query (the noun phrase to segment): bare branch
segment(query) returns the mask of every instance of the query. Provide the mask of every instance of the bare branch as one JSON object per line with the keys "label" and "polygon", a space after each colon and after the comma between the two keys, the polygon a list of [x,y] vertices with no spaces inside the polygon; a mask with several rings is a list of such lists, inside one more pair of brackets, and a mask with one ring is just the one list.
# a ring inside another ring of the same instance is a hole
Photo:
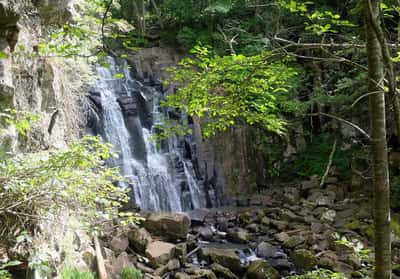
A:
{"label": "bare branch", "polygon": [[219,25],[217,28],[220,33],[221,33],[223,37],[225,42],[229,45],[229,48],[232,55],[236,54],[235,50],[234,49],[233,44],[237,44],[236,39],[239,35],[240,34],[236,34],[230,39],[229,39],[223,30]]}
{"label": "bare branch", "polygon": [[383,91],[372,91],[374,92],[369,92],[364,94],[356,99],[351,106],[352,107],[354,107],[358,102],[364,98],[374,94],[383,93],[385,92]]}
{"label": "bare branch", "polygon": [[329,156],[328,163],[324,174],[321,179],[320,186],[321,188],[325,183],[326,177],[328,176],[330,168],[331,168],[332,163],[334,154],[335,154],[337,145],[337,140],[336,138],[333,144],[331,152]]}
{"label": "bare branch", "polygon": [[349,121],[339,117],[329,114],[321,112],[316,113],[306,114],[309,116],[317,116],[321,115],[327,117],[337,120],[350,126],[358,131],[368,139],[370,139],[370,135],[364,130],[357,125]]}
{"label": "bare branch", "polygon": [[[341,48],[345,49],[354,48],[359,48],[361,49],[366,47],[365,43],[360,44],[352,43],[333,43],[335,42],[329,43],[304,43],[296,42],[275,36],[274,36],[273,40],[280,42],[282,42],[290,45],[294,47],[313,48]],[[399,49],[400,45],[399,44],[395,44],[385,43],[386,46],[390,48]]]}
{"label": "bare branch", "polygon": [[113,0],[110,0],[106,7],[106,9],[103,15],[101,28],[102,40],[103,47],[104,51],[106,49],[105,42],[105,30],[106,19],[113,3]]}

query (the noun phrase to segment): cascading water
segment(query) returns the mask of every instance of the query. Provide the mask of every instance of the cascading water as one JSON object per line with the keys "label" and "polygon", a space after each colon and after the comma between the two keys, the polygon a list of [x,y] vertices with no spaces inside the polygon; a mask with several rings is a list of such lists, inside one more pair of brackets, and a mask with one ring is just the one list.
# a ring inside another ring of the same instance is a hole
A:
{"label": "cascading water", "polygon": [[[165,114],[160,107],[159,103],[163,93],[154,86],[147,86],[132,78],[126,62],[118,65],[113,58],[107,58],[108,67],[96,66],[98,80],[90,91],[90,98],[95,101],[98,111],[99,124],[95,131],[103,136],[105,140],[113,144],[119,156],[109,163],[114,166],[119,166],[126,181],[119,183],[123,186],[132,188],[134,202],[143,209],[154,211],[183,211],[206,206],[205,194],[195,176],[192,163],[189,159],[185,159],[178,140],[174,138],[168,139],[161,150],[157,146],[152,137],[156,130],[156,126],[161,125],[165,122]],[[124,73],[124,78],[120,79],[116,78],[117,73]]]}

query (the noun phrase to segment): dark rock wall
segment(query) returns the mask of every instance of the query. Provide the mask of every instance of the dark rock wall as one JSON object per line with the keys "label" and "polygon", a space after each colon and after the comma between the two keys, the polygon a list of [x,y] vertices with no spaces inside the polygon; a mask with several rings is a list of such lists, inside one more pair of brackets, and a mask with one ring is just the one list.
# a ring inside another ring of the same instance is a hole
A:
{"label": "dark rock wall", "polygon": [[0,4],[0,51],[2,55],[0,62],[0,110],[11,109],[30,112],[39,116],[39,121],[32,124],[31,130],[27,138],[21,139],[13,128],[3,124],[0,139],[0,143],[7,142],[11,151],[56,148],[64,147],[69,141],[79,136],[83,117],[80,108],[80,98],[79,93],[84,85],[85,72],[89,75],[90,69],[86,62],[70,61],[68,59],[31,56],[37,52],[39,43],[51,30],[64,23],[70,18],[73,1],[61,0],[54,1],[44,0],[2,0]]}
{"label": "dark rock wall", "polygon": [[[204,188],[214,194],[209,197],[209,204],[215,204],[222,205],[231,202],[233,198],[253,193],[260,187],[268,185],[268,176],[266,172],[267,164],[265,156],[257,149],[254,141],[256,129],[243,126],[235,127],[215,137],[207,139],[201,135],[201,124],[198,118],[191,119],[193,131],[193,137],[185,141],[186,156],[191,158],[196,171],[197,178],[202,180],[204,184]],[[128,61],[136,71],[138,76],[144,80],[148,81],[155,80],[163,80],[166,76],[166,68],[174,65],[184,56],[172,49],[155,47],[155,48],[144,49],[135,55],[129,56]],[[281,143],[282,147],[282,153],[291,154],[295,148],[293,146],[300,145],[303,140],[296,137],[293,144],[289,144],[289,139],[282,139]],[[174,110],[168,112],[170,119],[181,118]],[[175,86],[170,86],[164,89],[165,93],[173,92]],[[217,196],[217,201],[213,201],[211,196]]]}

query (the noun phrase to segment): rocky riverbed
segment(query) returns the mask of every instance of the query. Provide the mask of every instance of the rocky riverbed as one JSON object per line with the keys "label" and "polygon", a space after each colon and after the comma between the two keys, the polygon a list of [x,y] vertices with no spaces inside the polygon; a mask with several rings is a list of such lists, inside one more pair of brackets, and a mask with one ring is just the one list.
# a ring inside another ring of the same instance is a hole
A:
{"label": "rocky riverbed", "polygon": [[[143,271],[146,278],[283,278],[319,267],[342,272],[352,278],[364,278],[370,269],[370,264],[373,254],[368,248],[372,246],[373,229],[368,198],[358,194],[347,192],[346,187],[340,187],[336,178],[330,178],[327,186],[322,189],[315,179],[296,184],[272,189],[265,193],[233,201],[235,206],[216,209],[199,209],[186,213],[142,213],[146,220],[139,226],[116,232],[102,239],[104,256],[108,271],[117,278],[122,267],[135,267]],[[395,236],[394,245],[394,261],[398,261],[399,249],[398,240]]]}

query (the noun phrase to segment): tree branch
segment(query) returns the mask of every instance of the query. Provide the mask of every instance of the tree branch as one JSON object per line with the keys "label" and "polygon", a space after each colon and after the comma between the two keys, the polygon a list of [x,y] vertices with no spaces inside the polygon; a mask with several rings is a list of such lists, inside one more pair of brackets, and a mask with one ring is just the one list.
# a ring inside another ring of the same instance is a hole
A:
{"label": "tree branch", "polygon": [[318,116],[320,115],[334,119],[344,123],[350,126],[358,131],[368,139],[370,139],[370,135],[364,130],[357,125],[349,121],[339,117],[329,114],[321,112],[316,113],[306,114],[309,116]]}
{"label": "tree branch", "polygon": [[331,152],[329,156],[328,163],[324,174],[321,179],[320,186],[321,188],[325,183],[326,177],[328,176],[330,168],[331,168],[332,163],[334,155],[336,151],[337,144],[337,140],[336,138],[333,144]]}
{"label": "tree branch", "polygon": [[107,5],[106,8],[106,9],[103,15],[101,28],[102,40],[103,50],[106,50],[105,39],[105,30],[104,30],[106,22],[106,19],[109,12],[113,3],[113,0],[110,0]]}
{"label": "tree branch", "polygon": [[364,98],[374,94],[383,93],[385,92],[383,91],[372,91],[374,92],[369,92],[362,95],[355,100],[351,106],[353,108],[358,102]]}
{"label": "tree branch", "polygon": [[[304,43],[296,42],[275,36],[274,36],[273,40],[280,42],[282,42],[294,47],[313,48],[342,48],[346,49],[351,48],[358,48],[363,49],[361,48],[366,48],[366,44],[362,43],[363,44],[351,43],[333,43],[335,42],[329,43]],[[399,49],[400,45],[399,44],[395,44],[385,43],[386,46],[390,48]]]}

